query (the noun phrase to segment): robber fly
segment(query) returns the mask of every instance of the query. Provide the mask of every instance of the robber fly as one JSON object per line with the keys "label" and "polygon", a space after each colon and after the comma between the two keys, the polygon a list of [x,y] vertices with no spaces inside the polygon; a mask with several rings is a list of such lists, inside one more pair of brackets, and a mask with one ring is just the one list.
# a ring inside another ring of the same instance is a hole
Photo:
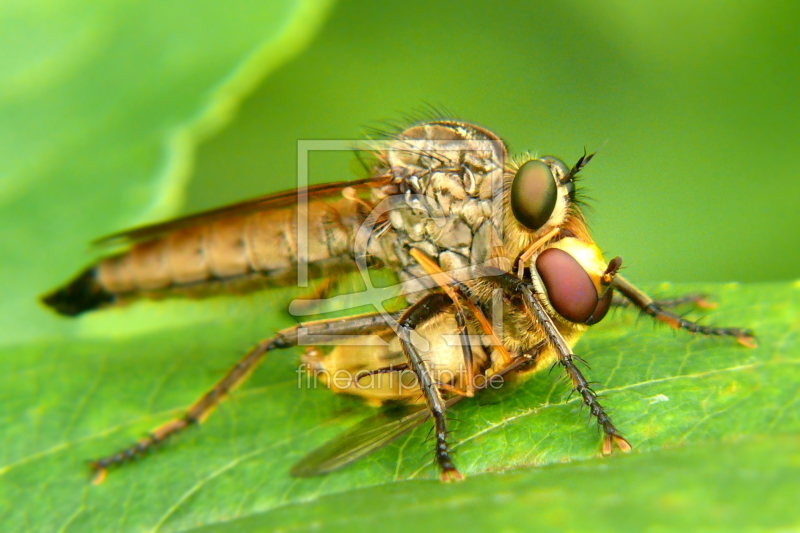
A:
{"label": "robber fly", "polygon": [[[706,335],[729,336],[750,347],[755,341],[750,329],[704,327],[673,314],[620,276],[621,258],[606,261],[590,236],[576,197],[578,174],[593,156],[585,153],[571,168],[557,158],[523,155],[511,160],[500,137],[482,127],[458,120],[435,120],[416,123],[375,148],[370,176],[359,180],[312,186],[300,192],[288,191],[167,222],[112,235],[101,242],[127,245],[126,250],[98,261],[63,287],[43,297],[43,302],[62,314],[71,316],[136,299],[185,294],[204,295],[227,290],[289,283],[302,263],[318,276],[379,268],[396,272],[408,307],[399,312],[385,312],[306,323],[280,332],[257,345],[180,417],[163,424],[124,451],[91,462],[100,482],[109,467],[137,458],[162,441],[201,421],[274,350],[369,335],[382,339],[383,345],[337,345],[327,354],[311,347],[302,358],[309,373],[321,376],[334,391],[359,395],[373,402],[424,403],[424,408],[400,418],[376,419],[356,428],[294,468],[294,475],[318,474],[337,468],[377,448],[429,418],[434,421],[435,455],[443,480],[461,479],[449,453],[446,407],[483,389],[496,377],[529,374],[554,364],[560,365],[603,432],[602,453],[609,454],[614,446],[628,452],[630,445],[609,418],[577,365],[572,347],[587,327],[600,321],[618,296],[648,315],[675,328]],[[324,377],[343,372],[353,377],[342,382]],[[302,219],[307,235],[296,234]]]}

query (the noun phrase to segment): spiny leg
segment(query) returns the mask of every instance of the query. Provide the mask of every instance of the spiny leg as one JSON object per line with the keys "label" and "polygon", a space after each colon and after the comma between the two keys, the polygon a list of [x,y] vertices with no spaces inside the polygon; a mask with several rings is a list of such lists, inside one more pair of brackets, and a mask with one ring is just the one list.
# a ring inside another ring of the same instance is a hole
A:
{"label": "spiny leg", "polygon": [[711,336],[727,336],[734,337],[740,344],[751,348],[756,347],[755,334],[752,330],[741,328],[720,328],[701,325],[683,318],[675,314],[665,310],[655,301],[620,275],[615,275],[612,286],[643,312],[657,320],[665,323],[675,329],[684,329],[690,332]]}
{"label": "spiny leg", "polygon": [[311,322],[280,331],[273,337],[261,342],[252,349],[220,380],[207,392],[188,408],[185,414],[162,425],[152,431],[149,435],[117,453],[90,462],[90,467],[95,471],[94,484],[103,482],[109,467],[121,464],[140,457],[154,447],[191,426],[203,422],[220,402],[232,391],[244,382],[261,362],[269,351],[297,346],[301,335],[315,335],[318,342],[325,342],[328,335],[332,341],[336,336],[368,334],[378,329],[385,329],[388,325],[381,314],[370,314],[355,317]]}
{"label": "spiny leg", "polygon": [[452,306],[452,301],[446,294],[436,293],[428,295],[412,306],[404,313],[399,322],[399,335],[403,351],[409,363],[417,378],[418,384],[433,418],[436,438],[436,458],[441,470],[442,481],[461,480],[462,476],[455,467],[449,453],[449,447],[447,442],[446,405],[428,366],[412,342],[412,334],[416,328]]}
{"label": "spiny leg", "polygon": [[443,383],[439,385],[444,389],[457,394],[463,394],[466,396],[473,397],[476,389],[474,359],[467,326],[466,316],[464,310],[459,305],[456,309],[455,317],[458,329],[458,333],[464,361],[465,368],[466,390],[462,391],[456,388]]}
{"label": "spiny leg", "polygon": [[[473,397],[476,389],[474,358],[468,330],[466,313],[460,302],[460,297],[464,298],[475,319],[479,321],[486,334],[491,336],[499,344],[499,339],[494,332],[490,324],[466,287],[461,283],[455,280],[445,272],[431,259],[417,248],[411,248],[410,253],[436,282],[449,298],[454,310],[454,315],[464,362],[464,380],[466,384],[465,391],[446,383],[436,381],[437,386],[442,390],[461,396]],[[366,376],[404,370],[409,367],[405,364],[360,373],[355,377],[356,381]],[[505,356],[507,362],[511,363],[512,358],[500,343],[502,349],[501,354]]]}
{"label": "spiny leg", "polygon": [[[701,293],[690,293],[681,296],[670,298],[652,300],[654,305],[661,309],[666,309],[678,307],[691,304],[703,309],[711,309],[716,308],[716,303],[707,300],[708,295]],[[621,295],[615,293],[612,302],[613,307],[628,308],[634,306],[633,302],[627,298]]]}
{"label": "spiny leg", "polygon": [[[494,346],[508,365],[513,358],[497,335],[481,309],[480,304],[465,284],[455,279],[448,273],[442,270],[436,262],[418,249],[412,248],[409,252],[449,297],[456,307],[456,319],[458,323],[462,346],[470,347],[468,354],[465,348],[465,361],[472,362],[472,354],[466,327],[466,318],[460,305],[459,300],[463,298],[474,317],[479,323],[484,333],[490,337]],[[470,369],[472,365],[468,365],[467,371],[468,383],[474,382],[474,373]],[[474,392],[474,386],[468,385],[468,396],[472,396]]]}
{"label": "spiny leg", "polygon": [[603,451],[605,455],[610,454],[614,443],[622,451],[627,452],[631,449],[630,445],[619,432],[599,402],[596,394],[591,388],[588,382],[574,363],[577,358],[541,302],[534,293],[531,286],[512,274],[504,274],[487,278],[505,290],[507,294],[521,298],[532,320],[542,325],[546,335],[547,341],[554,349],[558,358],[558,362],[563,366],[573,386],[573,390],[578,392],[581,396],[584,404],[590,409],[591,415],[597,419],[598,424],[604,432]]}
{"label": "spiny leg", "polygon": [[518,269],[517,274],[519,278],[523,277],[526,265],[533,255],[552,239],[556,238],[562,231],[560,227],[553,229],[541,237],[526,249],[520,256],[518,262]]}
{"label": "spiny leg", "polygon": [[140,457],[157,445],[192,425],[201,423],[224,398],[227,394],[244,381],[263,359],[267,352],[274,349],[288,347],[292,344],[284,346],[280,336],[261,342],[243,358],[216,384],[198,400],[190,406],[182,417],[174,419],[154,429],[145,437],[133,445],[115,454],[98,459],[90,462],[90,466],[96,473],[93,482],[98,485],[104,480],[107,470],[110,466],[118,465]]}

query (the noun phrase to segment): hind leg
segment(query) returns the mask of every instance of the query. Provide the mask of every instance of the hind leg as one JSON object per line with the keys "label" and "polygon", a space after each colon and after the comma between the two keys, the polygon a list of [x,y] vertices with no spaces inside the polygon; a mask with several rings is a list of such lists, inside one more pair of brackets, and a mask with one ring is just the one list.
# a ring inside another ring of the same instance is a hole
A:
{"label": "hind leg", "polygon": [[386,321],[380,313],[360,316],[313,322],[283,330],[273,337],[261,342],[253,348],[227,372],[225,376],[188,408],[183,416],[172,420],[152,430],[147,436],[128,447],[114,454],[89,462],[95,473],[93,481],[96,484],[103,482],[109,467],[122,464],[140,457],[154,447],[191,426],[203,422],[211,413],[233,390],[244,382],[263,360],[267,353],[274,350],[294,347],[301,343],[303,335],[314,335],[317,342],[325,342],[324,338],[328,336],[332,339],[339,336],[368,334],[377,329],[386,329]]}

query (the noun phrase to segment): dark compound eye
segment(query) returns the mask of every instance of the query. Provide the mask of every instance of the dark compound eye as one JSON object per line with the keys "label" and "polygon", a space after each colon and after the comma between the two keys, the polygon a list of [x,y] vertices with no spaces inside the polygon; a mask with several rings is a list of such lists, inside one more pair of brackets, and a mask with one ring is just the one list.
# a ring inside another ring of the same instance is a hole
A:
{"label": "dark compound eye", "polygon": [[516,219],[525,227],[532,230],[537,230],[544,226],[552,214],[557,200],[557,185],[549,166],[544,162],[537,160],[532,160],[522,165],[517,172],[512,183],[510,199],[512,211]]}
{"label": "dark compound eye", "polygon": [[568,320],[577,323],[584,323],[593,318],[597,310],[604,314],[598,301],[597,291],[589,275],[577,261],[568,253],[558,248],[550,248],[541,253],[536,260],[536,268],[545,286],[550,303],[559,314]]}

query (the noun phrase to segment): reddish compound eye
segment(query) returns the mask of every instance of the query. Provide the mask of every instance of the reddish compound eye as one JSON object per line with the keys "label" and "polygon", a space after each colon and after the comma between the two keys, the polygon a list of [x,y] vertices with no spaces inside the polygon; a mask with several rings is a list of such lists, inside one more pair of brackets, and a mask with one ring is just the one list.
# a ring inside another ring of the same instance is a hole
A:
{"label": "reddish compound eye", "polygon": [[561,316],[575,323],[584,323],[592,317],[598,305],[598,296],[594,285],[589,275],[577,261],[568,253],[558,248],[550,248],[541,253],[536,260],[536,268],[545,286],[550,303]]}
{"label": "reddish compound eye", "polygon": [[601,321],[605,317],[609,310],[613,299],[613,289],[609,288],[603,296],[598,302],[593,313],[585,322],[588,325],[593,325]]}
{"label": "reddish compound eye", "polygon": [[520,224],[532,230],[538,230],[546,224],[553,212],[557,201],[557,186],[550,167],[544,162],[537,160],[532,160],[522,165],[517,172],[511,187],[510,202],[513,214]]}

